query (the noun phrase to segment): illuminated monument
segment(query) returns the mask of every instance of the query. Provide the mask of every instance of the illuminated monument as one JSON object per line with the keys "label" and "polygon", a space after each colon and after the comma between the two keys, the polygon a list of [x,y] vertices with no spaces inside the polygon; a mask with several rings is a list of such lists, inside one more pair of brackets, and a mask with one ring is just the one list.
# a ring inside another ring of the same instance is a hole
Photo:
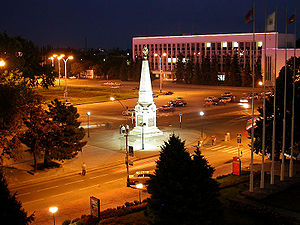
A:
{"label": "illuminated monument", "polygon": [[146,45],[143,50],[144,58],[142,62],[141,77],[140,79],[139,96],[137,104],[135,107],[135,126],[133,130],[128,135],[139,135],[137,136],[144,135],[148,137],[153,136],[161,135],[164,133],[158,129],[156,125],[156,112],[157,108],[153,100],[153,96],[151,80],[150,75],[149,64],[147,59],[148,51]]}

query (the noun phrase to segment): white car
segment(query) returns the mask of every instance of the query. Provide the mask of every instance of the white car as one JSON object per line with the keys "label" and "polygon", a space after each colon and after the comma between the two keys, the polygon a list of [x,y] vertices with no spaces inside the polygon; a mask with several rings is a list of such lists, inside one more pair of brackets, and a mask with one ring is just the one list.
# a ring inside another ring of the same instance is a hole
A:
{"label": "white car", "polygon": [[240,99],[240,103],[248,103],[249,101],[248,97],[241,97]]}
{"label": "white car", "polygon": [[214,96],[211,96],[207,97],[203,100],[206,101],[212,101],[216,99],[216,97]]}

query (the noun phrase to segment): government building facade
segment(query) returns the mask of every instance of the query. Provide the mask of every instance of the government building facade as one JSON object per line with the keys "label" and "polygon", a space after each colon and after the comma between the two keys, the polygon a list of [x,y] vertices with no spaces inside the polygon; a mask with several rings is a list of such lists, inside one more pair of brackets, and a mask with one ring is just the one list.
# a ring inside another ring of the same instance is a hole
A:
{"label": "government building facade", "polygon": [[[276,75],[278,76],[280,69],[285,65],[285,47],[287,42],[287,60],[294,55],[295,34],[284,34],[276,32],[270,32],[268,33],[247,33],[225,34],[192,35],[172,36],[137,37],[132,38],[132,55],[134,60],[143,56],[143,47],[146,45],[149,51],[148,57],[150,69],[153,74],[160,75],[160,64],[164,80],[176,79],[175,74],[176,63],[180,54],[183,56],[183,63],[187,60],[192,60],[201,64],[201,60],[206,57],[210,58],[215,57],[218,62],[218,71],[220,75],[224,74],[224,58],[232,55],[237,54],[241,67],[245,67],[247,60],[252,68],[252,59],[253,53],[255,62],[261,62],[262,74],[266,79],[266,85],[274,85],[275,61],[275,54],[277,59],[276,64]],[[300,56],[300,49],[296,49],[296,57]],[[266,69],[265,66],[265,56],[264,58],[265,44],[266,46]]]}

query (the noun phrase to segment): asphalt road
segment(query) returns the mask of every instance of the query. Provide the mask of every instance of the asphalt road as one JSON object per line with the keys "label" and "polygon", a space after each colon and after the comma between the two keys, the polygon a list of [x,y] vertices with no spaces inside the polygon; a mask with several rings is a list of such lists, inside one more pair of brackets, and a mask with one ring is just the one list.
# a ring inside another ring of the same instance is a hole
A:
{"label": "asphalt road", "polygon": [[[249,160],[250,154],[248,145],[249,141],[244,133],[247,119],[251,118],[251,106],[247,108],[238,103],[229,103],[223,106],[215,106],[203,107],[204,98],[212,95],[217,96],[226,91],[231,91],[238,98],[251,90],[248,88],[239,88],[221,87],[173,85],[173,83],[164,84],[165,90],[174,91],[174,95],[163,96],[153,99],[158,107],[165,104],[176,97],[183,97],[188,103],[186,107],[176,108],[175,112],[167,113],[158,113],[157,121],[158,127],[177,130],[180,134],[179,123],[179,112],[182,112],[182,126],[181,130],[186,130],[193,135],[197,134],[200,137],[202,129],[208,138],[213,135],[217,137],[217,145],[212,147],[209,141],[201,148],[202,152],[212,165],[216,167],[224,164],[232,160],[232,156],[237,154],[237,144],[224,143],[224,134],[229,132],[234,139],[237,133],[242,133],[242,146],[240,147],[243,152],[243,157]],[[9,187],[12,192],[18,191],[18,199],[22,202],[25,209],[30,212],[48,207],[59,202],[60,208],[64,207],[64,203],[74,201],[80,199],[87,199],[91,196],[99,196],[104,193],[125,186],[126,180],[126,169],[123,163],[122,164],[104,168],[100,164],[98,168],[88,172],[86,176],[76,174],[51,179],[38,182],[33,182],[23,185]],[[83,126],[87,125],[87,119],[86,112],[91,112],[90,121],[90,126],[110,123],[114,129],[118,129],[119,124],[131,123],[131,120],[121,115],[123,108],[118,101],[113,102],[79,105],[77,106]],[[131,169],[132,173],[138,170],[145,170],[154,168],[158,152],[153,152],[154,157],[136,161]],[[103,134],[101,138],[89,142],[96,147],[106,146],[103,151],[107,148],[108,150],[118,151],[118,148],[113,145],[106,145],[105,132],[102,128],[92,128],[91,134],[99,132]],[[122,101],[124,105],[133,108],[138,100],[136,98]],[[131,88],[137,86],[137,83],[128,83],[126,86],[122,84],[121,88]],[[187,143],[190,153],[194,150],[195,143]],[[199,114],[203,110],[205,114],[202,118]],[[154,81],[154,88],[157,89],[158,85]],[[261,103],[255,102],[256,107]]]}

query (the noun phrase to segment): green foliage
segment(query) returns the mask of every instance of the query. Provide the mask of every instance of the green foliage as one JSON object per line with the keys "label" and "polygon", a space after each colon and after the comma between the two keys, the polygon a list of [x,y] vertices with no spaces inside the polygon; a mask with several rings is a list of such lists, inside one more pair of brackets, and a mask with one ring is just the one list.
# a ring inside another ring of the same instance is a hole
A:
{"label": "green foliage", "polygon": [[4,177],[2,173],[2,171],[0,171],[0,203],[1,201],[0,213],[1,221],[8,225],[26,225],[31,223],[34,219],[34,215],[27,216],[27,213],[22,209],[22,205],[21,202],[17,201],[16,198],[16,194],[11,194],[8,188],[8,186]]}
{"label": "green foliage", "polygon": [[239,63],[237,54],[234,54],[231,62],[230,69],[230,73],[232,78],[232,82],[233,86],[241,86],[242,82],[241,77],[241,73],[240,75],[241,71],[240,65]]}
{"label": "green foliage", "polygon": [[70,159],[76,156],[82,149],[86,142],[81,141],[85,135],[85,130],[79,127],[81,122],[78,122],[79,115],[77,112],[77,108],[73,106],[67,106],[61,102],[56,99],[48,105],[49,110],[47,112],[48,116],[56,123],[58,127],[55,131],[48,134],[47,148],[45,153],[45,163],[47,163],[47,157],[52,159],[61,160]]}
{"label": "green foliage", "polygon": [[183,62],[183,59],[184,57],[182,53],[181,53],[179,54],[178,54],[176,66],[176,70],[175,72],[176,78],[176,82],[182,82],[184,77],[185,70],[185,66]]}
{"label": "green foliage", "polygon": [[5,69],[9,71],[19,71],[24,79],[25,78],[29,85],[34,86],[40,85],[44,87],[52,86],[54,81],[54,75],[52,72],[52,68],[48,65],[42,65],[42,57],[38,47],[34,45],[34,43],[20,37],[9,37],[6,33],[0,34],[0,58],[3,58],[7,63]]}
{"label": "green foliage", "polygon": [[201,154],[198,148],[191,159],[185,148],[185,142],[181,140],[173,134],[168,141],[161,148],[160,156],[157,162],[157,167],[154,175],[149,182],[148,191],[151,195],[149,202],[149,211],[148,215],[153,224],[218,224],[221,220],[221,205],[217,197],[219,193],[218,183],[211,178],[214,170],[211,166],[209,166],[206,160]]}
{"label": "green foliage", "polygon": [[72,220],[68,219],[66,220],[61,224],[64,225],[68,225],[72,222],[70,221]]}
{"label": "green foliage", "polygon": [[[284,104],[284,81],[285,67],[282,68],[276,81],[276,91],[276,124],[275,153],[275,157],[278,158],[281,151],[282,145],[283,118]],[[292,81],[293,73],[293,58],[290,58],[287,64],[287,94],[286,129],[286,140],[285,145],[286,147],[285,152],[290,152],[291,132],[292,103],[292,94],[293,86],[292,88],[293,79]],[[272,148],[272,141],[273,119],[273,104],[274,98],[272,96],[266,99],[266,144],[265,148],[266,154],[271,154]],[[298,115],[300,114],[300,105],[296,103],[300,101],[299,74],[296,75],[295,90],[295,120],[294,141],[295,149],[294,156],[297,156],[300,150],[299,148],[300,140],[300,133],[299,124],[300,124]],[[256,153],[261,153],[262,149],[262,140],[263,118],[263,111],[262,107],[258,107],[258,111],[260,114],[260,119],[257,123],[257,128],[255,128],[254,133],[255,140],[254,143],[254,149]],[[296,71],[300,71],[300,58],[296,58]]]}

